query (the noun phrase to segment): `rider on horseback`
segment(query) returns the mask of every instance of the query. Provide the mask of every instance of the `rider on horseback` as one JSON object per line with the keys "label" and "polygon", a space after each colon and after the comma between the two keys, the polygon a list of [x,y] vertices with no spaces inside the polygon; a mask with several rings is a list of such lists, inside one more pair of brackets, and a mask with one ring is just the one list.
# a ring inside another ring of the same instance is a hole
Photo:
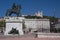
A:
{"label": "rider on horseback", "polygon": [[16,9],[16,5],[17,4],[13,3],[12,9]]}

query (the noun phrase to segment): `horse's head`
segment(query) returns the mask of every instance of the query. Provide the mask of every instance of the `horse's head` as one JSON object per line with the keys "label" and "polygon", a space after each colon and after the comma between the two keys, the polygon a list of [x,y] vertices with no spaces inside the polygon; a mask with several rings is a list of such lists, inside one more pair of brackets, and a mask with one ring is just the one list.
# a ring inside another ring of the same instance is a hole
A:
{"label": "horse's head", "polygon": [[17,10],[17,11],[21,9],[21,5],[17,5],[14,3],[12,7],[12,10]]}

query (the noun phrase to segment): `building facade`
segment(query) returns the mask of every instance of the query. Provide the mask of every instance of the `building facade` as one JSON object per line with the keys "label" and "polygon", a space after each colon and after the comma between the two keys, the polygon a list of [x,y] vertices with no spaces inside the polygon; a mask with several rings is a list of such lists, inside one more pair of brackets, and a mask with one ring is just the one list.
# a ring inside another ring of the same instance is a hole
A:
{"label": "building facade", "polygon": [[[36,30],[38,30],[41,32],[43,31],[46,32],[47,31],[48,33],[50,29],[50,23],[49,19],[24,19],[25,23],[25,25],[27,28],[31,28],[31,29],[35,31]],[[35,30],[34,30],[34,29],[35,29]],[[45,31],[45,30],[46,30],[46,31]]]}

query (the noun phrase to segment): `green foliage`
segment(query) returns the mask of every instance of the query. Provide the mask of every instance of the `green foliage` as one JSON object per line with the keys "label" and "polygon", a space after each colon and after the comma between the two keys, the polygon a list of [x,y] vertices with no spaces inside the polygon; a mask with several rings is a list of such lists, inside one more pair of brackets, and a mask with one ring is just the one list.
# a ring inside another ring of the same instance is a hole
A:
{"label": "green foliage", "polygon": [[60,34],[60,28],[57,28],[57,32],[59,32]]}
{"label": "green foliage", "polygon": [[25,27],[25,23],[23,23],[23,29],[27,28]]}
{"label": "green foliage", "polygon": [[60,33],[60,28],[50,28],[50,32],[59,33]]}
{"label": "green foliage", "polygon": [[30,19],[40,19],[42,17],[32,16],[25,16],[25,18]]}
{"label": "green foliage", "polygon": [[56,22],[57,20],[58,19],[53,16],[43,16],[43,18],[47,18],[50,19],[50,22]]}
{"label": "green foliage", "polygon": [[49,17],[50,21],[53,22],[57,20],[57,18],[53,17]]}
{"label": "green foliage", "polygon": [[0,21],[0,27],[4,27],[5,23],[4,20],[2,21]]}

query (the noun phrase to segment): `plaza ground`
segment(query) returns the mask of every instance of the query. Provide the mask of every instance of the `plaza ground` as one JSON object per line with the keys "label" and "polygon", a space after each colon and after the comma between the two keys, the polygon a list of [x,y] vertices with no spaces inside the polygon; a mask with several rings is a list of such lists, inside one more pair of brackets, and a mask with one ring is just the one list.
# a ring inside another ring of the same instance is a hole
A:
{"label": "plaza ground", "polygon": [[0,40],[60,40],[60,38],[48,38],[50,37],[43,38],[45,37],[41,38],[34,38],[26,37],[28,38],[22,37],[24,38],[15,37],[11,37],[13,38],[0,38]]}
{"label": "plaza ground", "polygon": [[[41,36],[39,38],[34,36],[37,36],[32,34],[28,33],[30,34],[26,34],[23,36],[15,36],[17,35],[8,36],[0,35],[0,40],[60,40],[60,37],[58,36],[57,38],[57,36],[58,35],[60,35],[60,33],[57,34],[52,35],[54,36],[54,37],[47,37],[42,36],[42,33]],[[50,35],[49,33],[49,36],[50,36],[53,34]],[[46,36],[46,34],[44,34],[45,36]],[[53,35],[56,35],[56,36],[56,38],[55,36]],[[48,36],[48,35],[47,35],[47,36]]]}

